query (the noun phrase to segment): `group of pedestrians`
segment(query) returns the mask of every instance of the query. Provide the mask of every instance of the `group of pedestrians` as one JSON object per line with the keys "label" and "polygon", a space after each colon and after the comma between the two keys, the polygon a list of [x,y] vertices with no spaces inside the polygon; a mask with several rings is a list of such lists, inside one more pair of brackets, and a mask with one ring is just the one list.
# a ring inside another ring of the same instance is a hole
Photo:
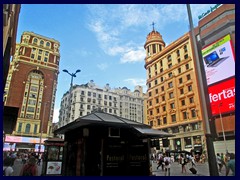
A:
{"label": "group of pedestrians", "polygon": [[38,169],[37,165],[39,164],[40,165],[41,160],[41,156],[34,153],[20,153],[14,152],[16,153],[5,153],[3,159],[3,176],[38,176]]}
{"label": "group of pedestrians", "polygon": [[227,154],[220,153],[222,154],[218,153],[217,152],[216,159],[218,167],[218,170],[221,175],[222,171],[222,168],[225,167],[226,171],[226,176],[228,176],[231,170],[233,176],[235,176],[235,154],[233,153],[225,153]]}

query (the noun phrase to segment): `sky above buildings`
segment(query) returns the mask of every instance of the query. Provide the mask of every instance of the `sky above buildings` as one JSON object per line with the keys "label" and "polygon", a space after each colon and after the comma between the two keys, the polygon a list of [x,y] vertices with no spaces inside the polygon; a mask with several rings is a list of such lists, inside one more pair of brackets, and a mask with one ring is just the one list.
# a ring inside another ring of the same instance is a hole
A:
{"label": "sky above buildings", "polygon": [[[58,81],[53,122],[57,122],[61,99],[64,93],[69,90],[70,86],[71,76],[63,72],[62,69],[67,69],[70,73],[74,73],[78,69],[82,70],[73,81],[73,84],[85,84],[91,80],[95,82],[98,87],[102,88],[108,83],[111,88],[126,87],[134,91],[134,85],[142,85],[146,92],[146,71],[144,67],[145,50],[144,47],[148,33],[153,30],[152,22],[155,23],[154,28],[161,34],[163,39],[167,45],[174,41],[189,31],[189,22],[187,14],[187,9],[185,4],[120,4],[116,5],[106,4],[96,4],[92,5],[84,4],[22,4],[19,19],[17,38],[17,43],[20,43],[21,34],[25,31],[29,31],[51,38],[58,40],[60,43],[60,60]],[[195,4],[191,6],[194,27],[198,25],[198,16],[210,9],[214,4]]]}

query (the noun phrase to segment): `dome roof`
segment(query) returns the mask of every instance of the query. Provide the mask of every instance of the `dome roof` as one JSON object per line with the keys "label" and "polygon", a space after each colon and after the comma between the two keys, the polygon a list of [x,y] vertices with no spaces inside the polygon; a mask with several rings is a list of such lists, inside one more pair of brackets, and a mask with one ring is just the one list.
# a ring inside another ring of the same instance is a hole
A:
{"label": "dome roof", "polygon": [[162,36],[158,31],[157,31],[154,30],[150,32],[147,36],[145,46],[150,42],[155,41],[163,43],[165,47],[165,42],[163,41]]}

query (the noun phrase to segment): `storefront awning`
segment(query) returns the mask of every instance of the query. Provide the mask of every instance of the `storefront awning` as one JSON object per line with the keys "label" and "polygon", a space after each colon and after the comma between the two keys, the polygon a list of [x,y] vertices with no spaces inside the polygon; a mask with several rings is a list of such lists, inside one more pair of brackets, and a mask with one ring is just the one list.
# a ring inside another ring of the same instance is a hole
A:
{"label": "storefront awning", "polygon": [[174,135],[167,133],[163,131],[158,130],[150,128],[136,127],[133,128],[135,129],[144,135],[159,138],[169,137],[173,137]]}

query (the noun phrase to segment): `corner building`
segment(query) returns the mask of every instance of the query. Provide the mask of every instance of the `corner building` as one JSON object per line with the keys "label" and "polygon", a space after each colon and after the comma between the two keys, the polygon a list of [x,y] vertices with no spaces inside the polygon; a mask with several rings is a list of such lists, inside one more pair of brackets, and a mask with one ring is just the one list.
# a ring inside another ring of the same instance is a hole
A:
{"label": "corner building", "polygon": [[193,59],[192,48],[189,32],[187,33],[166,47],[161,35],[161,34],[153,29],[153,31],[148,34],[144,47],[146,51],[145,68],[147,71],[147,115],[146,122],[154,128],[162,130],[169,133],[172,133],[176,136],[169,138],[169,143],[164,145],[163,150],[185,150],[192,151],[190,150],[201,151],[205,149],[205,140],[202,119],[202,115],[197,84],[196,75]]}
{"label": "corner building", "polygon": [[5,142],[16,143],[16,150],[21,149],[34,149],[36,144],[40,142],[42,136],[42,143],[47,138],[52,136],[52,124],[57,83],[59,68],[60,55],[59,52],[60,43],[56,40],[31,32],[23,32],[20,43],[16,45],[16,50],[12,62],[11,62],[8,76],[5,88],[4,103],[5,106],[10,106],[19,108],[18,116],[16,126],[14,129],[13,133],[6,136]]}

